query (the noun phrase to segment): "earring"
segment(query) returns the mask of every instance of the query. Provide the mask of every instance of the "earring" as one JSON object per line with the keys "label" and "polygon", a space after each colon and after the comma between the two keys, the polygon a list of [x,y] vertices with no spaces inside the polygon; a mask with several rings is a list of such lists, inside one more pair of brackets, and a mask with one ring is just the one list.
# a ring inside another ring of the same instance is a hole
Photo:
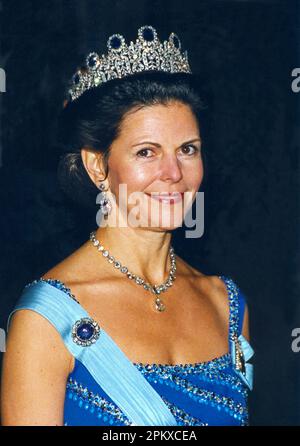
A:
{"label": "earring", "polygon": [[105,218],[107,218],[107,215],[111,212],[112,208],[112,205],[110,200],[106,195],[105,190],[104,192],[105,187],[103,183],[100,183],[99,188],[101,191],[101,198],[99,203],[100,207],[100,209]]}

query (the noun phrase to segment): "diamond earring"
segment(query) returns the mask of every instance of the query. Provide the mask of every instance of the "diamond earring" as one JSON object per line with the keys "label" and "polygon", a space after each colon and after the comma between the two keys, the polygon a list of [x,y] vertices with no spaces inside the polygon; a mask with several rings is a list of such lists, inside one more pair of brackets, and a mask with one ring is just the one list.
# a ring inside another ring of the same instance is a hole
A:
{"label": "diamond earring", "polygon": [[107,215],[111,212],[112,208],[112,205],[110,200],[106,195],[105,190],[104,192],[105,187],[103,183],[100,183],[99,188],[101,191],[101,198],[99,203],[100,207],[100,209],[105,218],[107,218]]}

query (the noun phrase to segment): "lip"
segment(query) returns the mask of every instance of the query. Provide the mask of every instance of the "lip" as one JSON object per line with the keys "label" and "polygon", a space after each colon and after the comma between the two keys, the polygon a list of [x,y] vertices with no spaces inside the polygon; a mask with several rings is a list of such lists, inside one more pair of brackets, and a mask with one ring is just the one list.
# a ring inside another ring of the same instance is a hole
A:
{"label": "lip", "polygon": [[169,193],[155,194],[156,193],[150,194],[146,193],[149,197],[161,202],[170,204],[174,204],[183,200],[184,193],[173,193],[167,194]]}

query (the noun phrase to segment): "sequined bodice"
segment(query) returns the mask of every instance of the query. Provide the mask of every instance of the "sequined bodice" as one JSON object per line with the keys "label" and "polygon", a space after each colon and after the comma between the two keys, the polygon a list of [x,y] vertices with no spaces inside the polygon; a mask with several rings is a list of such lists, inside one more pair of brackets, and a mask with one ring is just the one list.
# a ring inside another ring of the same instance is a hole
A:
{"label": "sequined bodice", "polygon": [[[239,351],[240,344],[234,344],[237,348],[233,352],[231,347],[228,353],[209,361],[196,363],[171,365],[167,364],[152,364],[132,363],[136,369],[140,372],[160,396],[175,418],[178,425],[248,425],[248,413],[247,402],[249,387],[249,373],[242,373],[237,366],[236,355]],[[127,426],[133,423],[122,411],[96,381],[82,362],[75,358],[75,367],[67,378],[64,411],[64,425],[112,425]],[[240,293],[232,280],[223,276],[218,276],[225,282],[228,293],[230,311],[229,324],[229,340],[237,339],[241,334],[244,306],[244,296]],[[25,286],[27,287],[42,280],[61,290],[77,302],[76,298],[66,286],[60,280],[39,278]],[[246,367],[253,367],[246,363]]]}

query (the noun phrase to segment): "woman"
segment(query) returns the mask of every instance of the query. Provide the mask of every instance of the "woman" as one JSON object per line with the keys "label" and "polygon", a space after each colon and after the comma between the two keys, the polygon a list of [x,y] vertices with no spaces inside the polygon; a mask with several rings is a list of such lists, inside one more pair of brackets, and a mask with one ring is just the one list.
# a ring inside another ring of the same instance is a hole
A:
{"label": "woman", "polygon": [[[232,279],[222,276],[208,276],[196,270],[175,254],[171,246],[172,230],[181,225],[191,202],[195,200],[204,175],[201,151],[200,114],[203,107],[194,85],[186,54],[182,54],[179,38],[172,32],[168,42],[160,43],[153,27],[146,26],[139,29],[136,42],[127,47],[122,35],[111,36],[108,42],[109,51],[102,64],[95,52],[88,55],[86,68],[75,75],[60,121],[60,138],[67,154],[62,159],[59,170],[63,188],[73,195],[87,197],[89,192],[81,186],[86,179],[102,191],[100,203],[102,219],[98,228],[82,246],[38,279],[26,285],[20,298],[8,321],[9,331],[2,376],[2,424],[7,425],[241,425],[248,424],[247,395],[252,386],[252,365],[247,363],[253,352],[249,343],[248,311],[244,296]],[[140,200],[137,213],[133,196],[136,192]],[[125,186],[127,194],[124,199],[121,188]]]}

